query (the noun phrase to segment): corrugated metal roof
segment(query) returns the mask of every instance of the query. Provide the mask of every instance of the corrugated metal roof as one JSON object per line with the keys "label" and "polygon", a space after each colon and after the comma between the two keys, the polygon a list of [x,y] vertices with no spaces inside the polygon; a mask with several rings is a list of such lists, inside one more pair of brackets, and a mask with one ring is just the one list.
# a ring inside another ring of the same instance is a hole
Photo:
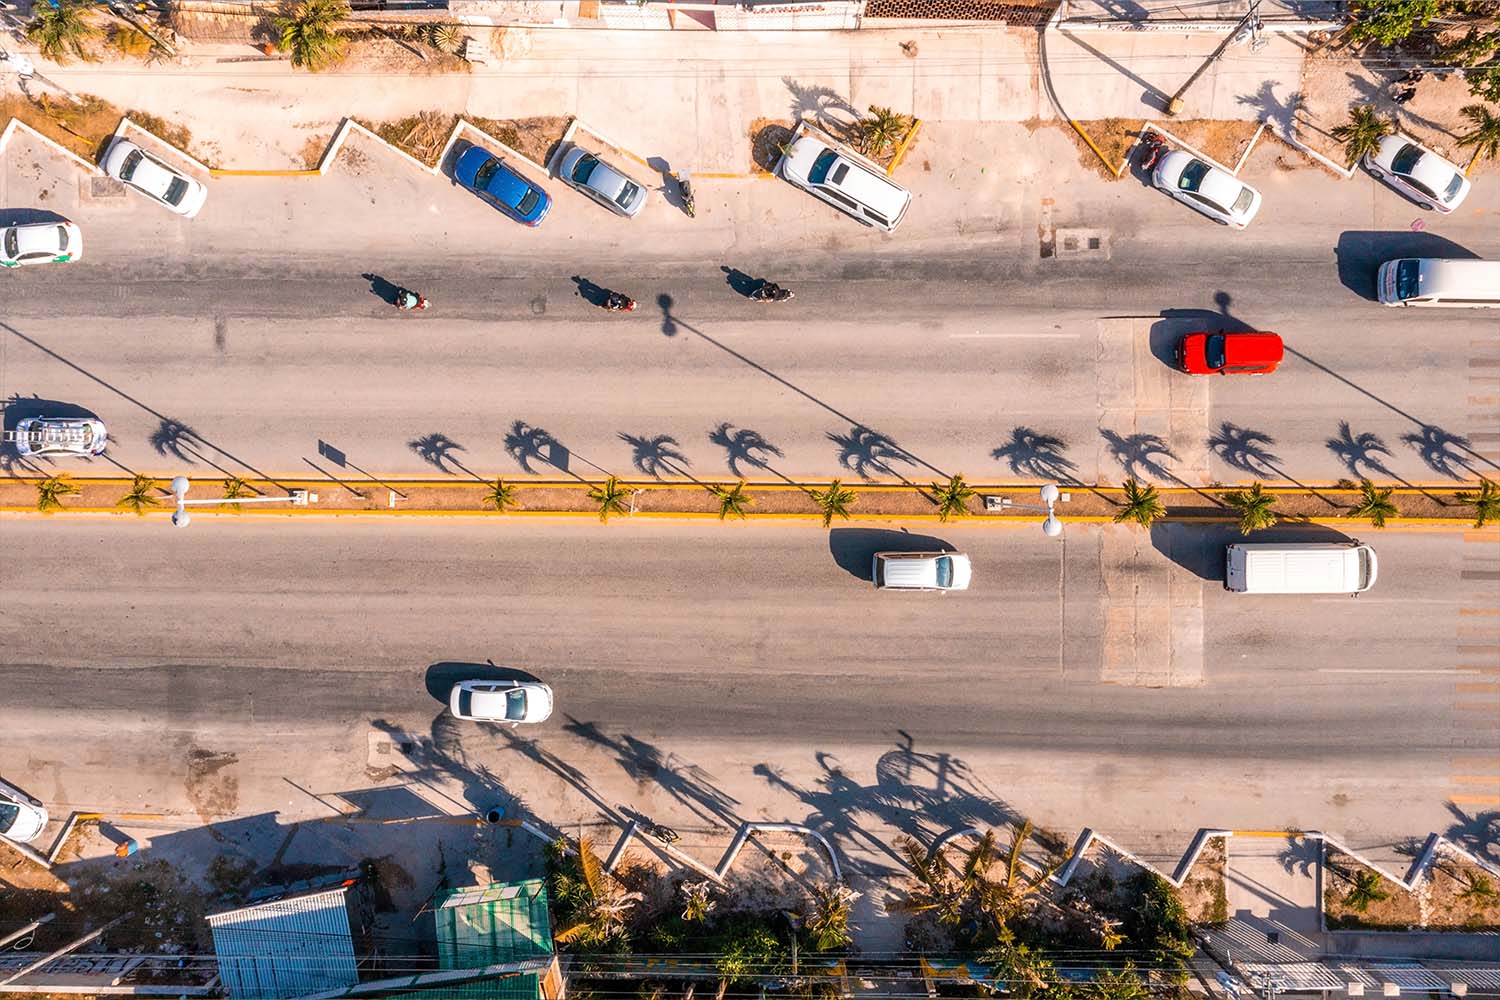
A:
{"label": "corrugated metal roof", "polygon": [[551,955],[552,942],[545,887],[542,878],[512,883],[500,883],[456,889],[442,897],[435,910],[437,943],[440,969],[475,968]]}
{"label": "corrugated metal roof", "polygon": [[232,1000],[273,1000],[356,985],[358,979],[351,931],[345,902],[346,887],[262,904],[208,916],[221,979]]}
{"label": "corrugated metal roof", "polygon": [[474,1000],[536,1000],[541,996],[539,977],[535,974],[503,976],[453,983],[435,984],[429,988],[384,995],[381,1000]]}

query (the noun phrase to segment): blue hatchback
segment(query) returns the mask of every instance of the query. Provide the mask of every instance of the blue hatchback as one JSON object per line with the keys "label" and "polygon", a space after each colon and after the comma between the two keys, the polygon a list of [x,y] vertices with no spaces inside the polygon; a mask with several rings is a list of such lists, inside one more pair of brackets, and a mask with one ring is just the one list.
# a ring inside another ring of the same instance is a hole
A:
{"label": "blue hatchback", "polygon": [[529,226],[538,226],[550,208],[552,199],[543,190],[511,170],[504,162],[485,149],[477,146],[470,146],[459,158],[454,167],[454,176],[457,181],[497,207],[512,218]]}

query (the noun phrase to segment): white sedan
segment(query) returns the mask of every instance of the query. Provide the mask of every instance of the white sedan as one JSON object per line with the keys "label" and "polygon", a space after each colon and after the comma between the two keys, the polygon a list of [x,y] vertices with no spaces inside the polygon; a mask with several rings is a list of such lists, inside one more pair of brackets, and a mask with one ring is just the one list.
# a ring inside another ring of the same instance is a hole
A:
{"label": "white sedan", "polygon": [[41,457],[69,456],[82,457],[93,457],[103,454],[107,445],[107,432],[103,422],[95,418],[69,417],[44,417],[24,418],[17,423],[13,439],[18,454],[22,456]]}
{"label": "white sedan", "polygon": [[1198,159],[1187,152],[1178,150],[1165,154],[1153,173],[1153,185],[1183,203],[1222,224],[1238,229],[1246,228],[1261,207],[1261,194],[1227,172]]}
{"label": "white sedan", "polygon": [[206,200],[206,187],[198,181],[186,176],[127,140],[118,139],[109,147],[103,166],[106,173],[154,200],[174,212],[187,218],[196,216]]}
{"label": "white sedan", "polygon": [[449,708],[454,717],[464,720],[503,723],[513,725],[539,723],[550,717],[553,706],[553,692],[546,684],[513,680],[467,680],[456,683],[450,691]]}
{"label": "white sedan", "polygon": [[4,781],[0,781],[0,835],[12,841],[26,843],[36,838],[47,824],[48,815],[43,803]]}
{"label": "white sedan", "polygon": [[0,266],[15,267],[34,264],[78,261],[82,255],[81,231],[74,223],[64,220],[59,222],[43,222],[5,227],[0,233]]}
{"label": "white sedan", "polygon": [[1397,133],[1383,137],[1375,151],[1365,156],[1364,165],[1372,176],[1387,183],[1426,209],[1435,209],[1442,213],[1452,213],[1468,195],[1471,185],[1458,167],[1404,135]]}

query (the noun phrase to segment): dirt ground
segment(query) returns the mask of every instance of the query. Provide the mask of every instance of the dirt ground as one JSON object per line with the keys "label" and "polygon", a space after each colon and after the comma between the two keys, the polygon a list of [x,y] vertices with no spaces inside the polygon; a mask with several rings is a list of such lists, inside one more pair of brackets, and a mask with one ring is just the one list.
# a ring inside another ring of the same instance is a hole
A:
{"label": "dirt ground", "polygon": [[1199,925],[1222,926],[1228,919],[1228,906],[1225,885],[1225,873],[1227,854],[1224,839],[1216,838],[1208,843],[1200,854],[1179,892],[1190,919]]}
{"label": "dirt ground", "polygon": [[[1108,179],[1118,178],[1112,168],[1120,165],[1135,145],[1145,124],[1145,119],[1110,118],[1100,120],[1082,121],[1078,123],[1098,147],[1111,166],[1107,169],[1099,158],[1066,122],[1027,122],[1029,128],[1052,127],[1061,129],[1080,149],[1080,164]],[[1258,128],[1258,123],[1251,121],[1228,121],[1193,119],[1182,120],[1162,119],[1156,123],[1198,151],[1233,169],[1248,146]]]}
{"label": "dirt ground", "polygon": [[795,123],[788,119],[757,118],[750,125],[748,136],[750,141],[751,151],[752,173],[771,174],[781,154],[781,147],[790,141],[794,133]]}
{"label": "dirt ground", "polygon": [[482,118],[466,115],[463,119],[544,168],[554,154],[572,120],[572,116],[552,116],[498,120]]}
{"label": "dirt ground", "polygon": [[9,94],[0,99],[0,127],[14,117],[36,129],[85,159],[95,162],[102,156],[105,146],[124,116],[164,141],[191,155],[199,155],[192,151],[192,135],[185,127],[144,112],[126,111],[94,95],[82,94],[78,104],[42,95],[36,102],[21,95]]}
{"label": "dirt ground", "polygon": [[1347,898],[1356,874],[1367,869],[1358,860],[1328,847],[1324,862],[1324,907],[1328,925],[1331,929],[1362,928],[1393,929],[1421,929],[1421,919],[1417,895],[1384,878],[1380,881],[1380,890],[1386,894],[1386,898],[1370,902],[1364,911],[1358,911],[1348,904]]}
{"label": "dirt ground", "polygon": [[[1455,72],[1442,77],[1431,71],[1418,83],[1415,97],[1403,106],[1392,100],[1393,86],[1406,71],[1406,65],[1366,65],[1339,55],[1318,53],[1305,60],[1300,98],[1288,116],[1295,122],[1297,139],[1342,164],[1346,162],[1341,144],[1329,134],[1333,128],[1345,122],[1352,106],[1372,103],[1381,115],[1394,119],[1399,129],[1463,168],[1469,163],[1470,151],[1457,145],[1456,138],[1473,127],[1460,113],[1461,107],[1482,102],[1471,94],[1465,81]],[[1494,160],[1476,163],[1470,177],[1500,169]]]}
{"label": "dirt ground", "polygon": [[1433,931],[1494,932],[1500,929],[1500,879],[1460,856],[1450,853],[1440,854],[1423,879],[1409,892],[1387,880],[1380,884],[1388,898],[1371,902],[1365,912],[1356,911],[1346,903],[1351,876],[1363,868],[1358,861],[1330,849],[1326,870],[1328,874],[1325,907],[1330,927],[1382,929],[1415,929]]}

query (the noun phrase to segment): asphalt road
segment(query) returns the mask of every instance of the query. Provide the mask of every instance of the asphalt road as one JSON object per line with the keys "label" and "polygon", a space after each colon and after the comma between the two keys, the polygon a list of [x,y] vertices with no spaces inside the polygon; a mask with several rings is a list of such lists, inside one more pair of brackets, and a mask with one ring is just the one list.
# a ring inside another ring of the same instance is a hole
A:
{"label": "asphalt road", "polygon": [[[1177,537],[1171,549],[1182,573],[1204,575],[1205,668],[1201,685],[1160,689],[1101,683],[1107,598],[1108,542],[1128,529],[1070,526],[1064,544],[1028,530],[963,527],[913,532],[964,547],[977,566],[972,591],[947,596],[878,594],[861,578],[873,549],[913,541],[883,529],[641,524],[197,520],[184,532],[156,518],[3,522],[7,552],[0,604],[5,776],[61,808],[298,813],[310,804],[293,786],[324,792],[365,787],[370,734],[391,729],[431,736],[466,773],[482,771],[530,794],[531,809],[554,823],[589,813],[589,801],[654,804],[672,822],[669,781],[710,781],[737,815],[796,820],[858,802],[842,785],[880,787],[893,752],[916,752],[947,774],[921,801],[941,815],[1026,814],[1064,830],[1086,825],[1142,836],[1190,831],[1201,825],[1327,827],[1374,844],[1446,829],[1456,818],[1443,803],[1498,798],[1472,775],[1500,749],[1500,710],[1471,609],[1494,607],[1493,539],[1468,543],[1455,534],[1391,533],[1374,538],[1383,563],[1378,588],[1361,598],[1238,597],[1216,586],[1218,535]],[[555,718],[525,740],[445,718],[439,701],[454,678],[488,670],[485,661],[545,678],[558,692]],[[233,759],[236,795],[208,809],[195,788],[195,759]],[[551,779],[562,791],[538,799]]]}

